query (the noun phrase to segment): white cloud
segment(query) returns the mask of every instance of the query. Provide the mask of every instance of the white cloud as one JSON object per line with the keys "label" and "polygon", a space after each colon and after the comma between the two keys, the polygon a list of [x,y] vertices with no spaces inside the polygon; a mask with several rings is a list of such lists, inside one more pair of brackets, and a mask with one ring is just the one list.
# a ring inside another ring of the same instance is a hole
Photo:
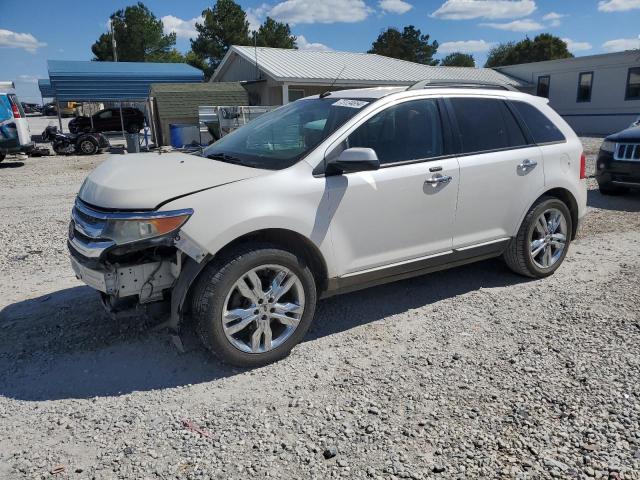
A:
{"label": "white cloud", "polygon": [[598,10],[604,12],[626,11],[634,9],[640,9],[640,0],[603,0],[598,2]]}
{"label": "white cloud", "polygon": [[617,52],[621,51],[639,49],[640,47],[640,40],[636,38],[630,38],[628,39],[622,38],[608,41],[602,44],[603,49],[608,52]]}
{"label": "white cloud", "polygon": [[490,50],[494,44],[483,40],[470,40],[466,41],[454,41],[441,43],[438,47],[438,53],[447,54],[455,52],[470,53],[485,52]]}
{"label": "white cloud", "polygon": [[413,5],[403,0],[380,0],[378,3],[379,8],[386,12],[394,13],[399,14],[403,14],[407,12],[413,8]]}
{"label": "white cloud", "polygon": [[516,20],[511,22],[505,23],[482,23],[479,25],[483,26],[498,29],[511,31],[524,32],[540,30],[545,26],[531,19],[524,19],[522,20]]}
{"label": "white cloud", "polygon": [[550,12],[550,13],[543,16],[543,20],[549,22],[549,26],[556,27],[560,26],[561,22],[560,19],[567,16],[567,15],[563,14],[559,14],[555,12]]}
{"label": "white cloud", "polygon": [[47,44],[39,41],[30,33],[19,33],[4,29],[0,29],[0,48],[21,48],[31,53],[35,53],[38,48],[47,46]]}
{"label": "white cloud", "polygon": [[359,22],[365,20],[372,10],[365,4],[364,0],[285,0],[275,5],[269,10],[268,15],[280,21],[286,22],[290,24],[317,23],[350,23]]}
{"label": "white cloud", "polygon": [[253,31],[257,31],[265,18],[265,14],[269,9],[269,4],[264,3],[259,6],[255,8],[248,8],[246,11],[247,20],[249,23],[249,28]]}
{"label": "white cloud", "polygon": [[589,42],[585,42],[575,41],[569,38],[563,38],[562,40],[566,43],[569,51],[574,52],[584,51],[591,50],[592,46]]}
{"label": "white cloud", "polygon": [[195,27],[196,22],[200,23],[204,22],[202,17],[196,17],[189,20],[184,20],[172,15],[168,15],[161,18],[164,28],[164,34],[175,33],[178,38],[183,38],[188,39],[197,37],[197,31]]}
{"label": "white cloud", "polygon": [[17,80],[16,83],[20,82],[23,83],[37,83],[38,77],[31,75],[21,74],[23,75],[19,75]]}
{"label": "white cloud", "polygon": [[296,38],[296,43],[299,50],[314,51],[332,51],[333,49],[324,44],[315,42],[308,42],[303,35],[298,35]]}
{"label": "white cloud", "polygon": [[524,17],[534,12],[537,8],[534,0],[446,0],[431,16],[437,18],[455,20],[464,20],[480,18],[495,19],[504,19]]}

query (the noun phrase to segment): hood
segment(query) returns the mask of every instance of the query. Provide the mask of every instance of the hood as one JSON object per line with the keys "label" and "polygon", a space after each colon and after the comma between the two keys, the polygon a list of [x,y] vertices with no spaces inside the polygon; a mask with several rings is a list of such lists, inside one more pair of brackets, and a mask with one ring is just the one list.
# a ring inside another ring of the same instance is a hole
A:
{"label": "hood", "polygon": [[640,126],[634,126],[613,134],[607,137],[606,136],[606,140],[617,142],[640,142]]}
{"label": "hood", "polygon": [[206,189],[266,174],[269,170],[262,170],[222,162],[184,153],[173,152],[160,154],[156,153],[145,153],[122,155],[112,155],[93,171],[85,180],[78,195],[80,199],[89,204],[106,209],[139,210],[153,209],[168,200]]}

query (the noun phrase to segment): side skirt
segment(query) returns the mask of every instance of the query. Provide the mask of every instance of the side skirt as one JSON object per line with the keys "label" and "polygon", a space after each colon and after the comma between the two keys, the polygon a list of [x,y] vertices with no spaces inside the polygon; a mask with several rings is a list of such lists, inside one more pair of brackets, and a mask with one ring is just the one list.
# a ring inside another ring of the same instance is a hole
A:
{"label": "side skirt", "polygon": [[337,295],[418,276],[500,256],[511,239],[506,238],[479,245],[455,249],[448,253],[437,255],[422,259],[356,273],[329,279],[327,289],[320,297],[325,298]]}

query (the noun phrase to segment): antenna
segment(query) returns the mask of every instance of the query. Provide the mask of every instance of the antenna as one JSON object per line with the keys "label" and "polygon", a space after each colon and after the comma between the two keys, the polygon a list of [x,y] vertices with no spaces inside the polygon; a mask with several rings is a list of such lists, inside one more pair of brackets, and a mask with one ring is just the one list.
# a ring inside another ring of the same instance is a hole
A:
{"label": "antenna", "polygon": [[320,94],[319,98],[324,98],[331,94],[331,90],[345,69],[347,65],[345,64],[340,71],[331,84],[326,91]]}

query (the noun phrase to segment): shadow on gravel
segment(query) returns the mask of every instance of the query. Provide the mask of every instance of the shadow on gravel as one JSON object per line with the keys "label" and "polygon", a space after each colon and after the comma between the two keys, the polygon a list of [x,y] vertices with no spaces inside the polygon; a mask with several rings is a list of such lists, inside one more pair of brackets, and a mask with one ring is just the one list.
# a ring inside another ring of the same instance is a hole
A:
{"label": "shadow on gravel", "polygon": [[602,195],[599,190],[589,190],[587,193],[587,202],[588,206],[605,210],[611,210],[627,212],[640,212],[640,190],[634,190],[618,195]]}
{"label": "shadow on gravel", "polygon": [[[136,391],[146,391],[206,382],[237,374],[243,370],[228,367],[213,359],[188,328],[183,335],[185,353],[180,353],[166,333],[155,332],[139,318],[117,323],[104,313],[96,294],[89,287],[74,287],[10,305],[0,312],[0,390],[0,395],[21,400],[50,400],[124,395]],[[526,280],[509,272],[499,259],[479,263],[339,296],[320,302],[313,326],[304,341],[310,341],[462,294],[479,289],[518,284]]]}
{"label": "shadow on gravel", "polygon": [[0,169],[18,168],[24,166],[24,162],[18,161],[3,161],[5,162],[0,162]]}
{"label": "shadow on gravel", "polygon": [[500,259],[493,259],[384,285],[330,298],[319,303],[315,319],[305,341],[312,340],[350,329],[361,325],[383,319],[387,317],[432,304],[444,299],[453,297],[483,288],[501,287],[527,282],[532,280],[513,274]]}
{"label": "shadow on gravel", "polygon": [[139,318],[115,323],[104,311],[95,292],[87,287],[75,287],[13,304],[0,311],[0,395],[21,400],[52,400],[68,398],[85,398],[122,395],[137,391],[146,391],[200,383],[231,375],[239,371],[224,366],[212,359],[193,335],[187,334],[183,340],[186,352],[180,353],[166,333],[155,332]]}

